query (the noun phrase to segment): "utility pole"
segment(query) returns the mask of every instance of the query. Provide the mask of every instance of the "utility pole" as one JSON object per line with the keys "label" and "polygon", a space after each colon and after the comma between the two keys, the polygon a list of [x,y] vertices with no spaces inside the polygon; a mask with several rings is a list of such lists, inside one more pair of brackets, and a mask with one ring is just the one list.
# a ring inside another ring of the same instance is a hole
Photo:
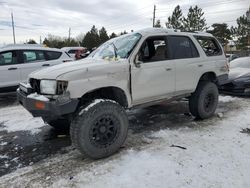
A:
{"label": "utility pole", "polygon": [[155,15],[156,9],[156,5],[154,5],[153,16],[153,27],[155,27]]}
{"label": "utility pole", "polygon": [[40,35],[40,44],[42,44],[42,40]]}
{"label": "utility pole", "polygon": [[71,28],[69,28],[69,37],[68,38],[70,42],[71,32]]}
{"label": "utility pole", "polygon": [[11,12],[12,25],[13,35],[14,44],[16,44],[15,36],[15,32],[14,23],[13,12]]}

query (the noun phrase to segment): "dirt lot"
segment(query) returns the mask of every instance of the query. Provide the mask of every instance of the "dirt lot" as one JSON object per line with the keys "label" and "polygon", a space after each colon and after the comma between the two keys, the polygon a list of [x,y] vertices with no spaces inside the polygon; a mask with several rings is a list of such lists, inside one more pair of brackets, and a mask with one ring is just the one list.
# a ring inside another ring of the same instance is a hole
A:
{"label": "dirt lot", "polygon": [[0,98],[0,187],[128,187],[174,187],[250,187],[250,115],[250,103],[249,99],[221,96],[219,106],[214,117],[204,121],[196,121],[188,112],[187,101],[180,101],[169,104],[163,104],[146,108],[129,111],[130,128],[127,142],[120,152],[111,157],[96,161],[86,159],[72,147],[68,132],[58,132],[43,123],[40,118],[34,118],[19,105],[15,102],[15,97]]}

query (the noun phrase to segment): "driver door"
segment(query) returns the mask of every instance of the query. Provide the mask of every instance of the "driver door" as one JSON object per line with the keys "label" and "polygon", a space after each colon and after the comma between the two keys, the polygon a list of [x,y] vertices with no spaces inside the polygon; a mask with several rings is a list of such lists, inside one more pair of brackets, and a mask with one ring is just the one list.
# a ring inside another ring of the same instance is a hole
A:
{"label": "driver door", "polygon": [[131,67],[132,96],[134,105],[172,97],[175,91],[175,66],[173,61],[169,60],[168,53],[166,36],[157,36],[151,37],[146,39],[142,45],[137,55],[140,64],[135,65]]}

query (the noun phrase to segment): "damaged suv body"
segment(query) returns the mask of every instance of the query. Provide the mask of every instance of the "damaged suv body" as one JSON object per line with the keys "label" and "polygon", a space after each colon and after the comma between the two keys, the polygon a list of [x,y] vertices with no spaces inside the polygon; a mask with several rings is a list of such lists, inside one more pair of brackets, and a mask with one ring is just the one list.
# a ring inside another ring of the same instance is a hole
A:
{"label": "damaged suv body", "polygon": [[189,108],[193,116],[202,119],[211,117],[215,112],[218,101],[218,92],[217,85],[224,83],[228,75],[228,68],[225,55],[219,42],[210,34],[197,32],[187,33],[163,29],[145,29],[109,40],[90,54],[88,58],[80,61],[63,64],[35,72],[30,75],[28,83],[21,83],[17,92],[19,101],[34,117],[42,117],[45,122],[58,129],[66,126],[70,127],[70,132],[73,145],[81,151],[84,155],[96,159],[109,156],[118,150],[126,139],[128,127],[128,119],[125,110],[129,108],[151,105],[159,102],[176,100],[185,97],[189,99]]}

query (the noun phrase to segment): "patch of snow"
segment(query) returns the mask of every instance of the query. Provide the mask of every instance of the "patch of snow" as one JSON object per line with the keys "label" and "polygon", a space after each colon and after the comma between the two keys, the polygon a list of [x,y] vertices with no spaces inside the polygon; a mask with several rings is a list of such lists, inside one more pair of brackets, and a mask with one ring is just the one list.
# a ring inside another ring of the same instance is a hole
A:
{"label": "patch of snow", "polygon": [[48,102],[50,100],[48,98],[43,95],[40,95],[36,93],[33,93],[29,95],[28,94],[27,98],[33,99],[45,102]]}
{"label": "patch of snow", "polygon": [[95,99],[93,102],[79,112],[79,115],[81,115],[85,112],[87,111],[92,107],[101,102],[110,101],[108,102],[117,103],[115,101],[107,99]]}
{"label": "patch of snow", "polygon": [[1,141],[0,146],[4,146],[8,144],[7,142],[2,142]]}
{"label": "patch of snow", "polygon": [[238,99],[239,98],[228,96],[219,96],[219,102],[221,102],[225,103],[234,101]]}
{"label": "patch of snow", "polygon": [[20,105],[16,106],[12,106],[8,107],[0,108],[0,122],[4,122],[2,128],[1,126],[1,130],[6,130],[7,132],[24,131],[30,131],[32,135],[33,134],[40,132],[40,128],[41,128],[46,125],[45,124],[41,118],[35,118],[27,111]]}
{"label": "patch of snow", "polygon": [[9,157],[5,155],[0,155],[0,159],[8,159]]}

